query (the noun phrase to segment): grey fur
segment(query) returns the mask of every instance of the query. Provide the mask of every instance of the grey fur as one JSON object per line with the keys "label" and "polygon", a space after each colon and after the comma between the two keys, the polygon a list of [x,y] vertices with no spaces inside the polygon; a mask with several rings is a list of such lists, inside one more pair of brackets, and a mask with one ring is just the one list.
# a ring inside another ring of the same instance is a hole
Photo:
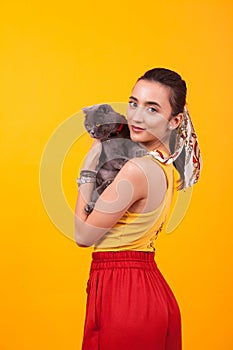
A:
{"label": "grey fur", "polygon": [[137,157],[143,157],[147,152],[145,148],[139,144],[130,140],[130,134],[126,118],[122,115],[113,110],[111,106],[107,104],[102,104],[82,109],[85,114],[85,120],[84,125],[90,136],[101,140],[102,144],[102,150],[97,168],[96,167],[97,173],[96,183],[92,194],[91,201],[86,207],[85,210],[88,214],[93,210],[95,203],[99,196],[111,182],[112,182],[119,171],[128,160]]}

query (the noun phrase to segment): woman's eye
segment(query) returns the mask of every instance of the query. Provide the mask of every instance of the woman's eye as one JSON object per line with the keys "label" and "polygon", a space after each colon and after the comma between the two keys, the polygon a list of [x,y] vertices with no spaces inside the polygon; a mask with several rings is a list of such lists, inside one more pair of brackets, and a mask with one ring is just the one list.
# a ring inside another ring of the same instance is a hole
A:
{"label": "woman's eye", "polygon": [[134,101],[129,101],[129,106],[133,108],[136,108],[137,107],[137,103]]}
{"label": "woman's eye", "polygon": [[150,113],[157,113],[158,112],[157,109],[156,109],[153,107],[149,107],[148,110]]}

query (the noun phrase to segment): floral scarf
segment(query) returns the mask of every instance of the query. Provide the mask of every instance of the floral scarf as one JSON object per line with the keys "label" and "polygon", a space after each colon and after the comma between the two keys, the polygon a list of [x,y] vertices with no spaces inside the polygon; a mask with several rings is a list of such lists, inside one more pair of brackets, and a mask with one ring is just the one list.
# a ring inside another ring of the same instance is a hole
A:
{"label": "floral scarf", "polygon": [[174,153],[166,157],[161,151],[155,150],[148,153],[154,157],[154,158],[165,164],[169,164],[176,160],[179,156],[185,147],[185,158],[184,181],[184,189],[190,187],[198,181],[200,176],[200,172],[202,167],[202,160],[201,156],[198,142],[196,134],[188,111],[186,107],[184,107],[182,122],[177,129],[177,132],[175,144]]}

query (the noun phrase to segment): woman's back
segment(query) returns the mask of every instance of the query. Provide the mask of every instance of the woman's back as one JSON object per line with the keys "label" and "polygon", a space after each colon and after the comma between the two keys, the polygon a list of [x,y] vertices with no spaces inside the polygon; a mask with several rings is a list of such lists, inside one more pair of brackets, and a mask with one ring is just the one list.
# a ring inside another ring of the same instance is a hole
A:
{"label": "woman's back", "polygon": [[[149,159],[136,160],[147,173],[147,184],[142,182],[141,186],[148,187],[148,194],[146,200],[139,202],[137,206],[135,204],[129,208],[114,226],[100,239],[94,244],[94,252],[103,251],[120,251],[127,250],[150,251],[155,251],[154,242],[158,234],[162,229],[168,217],[173,196],[174,186],[174,172],[175,170],[172,164],[165,165],[156,160],[151,156],[145,156]],[[155,177],[158,170],[154,168],[159,166],[162,170],[163,174],[159,178],[161,183],[159,187]]]}

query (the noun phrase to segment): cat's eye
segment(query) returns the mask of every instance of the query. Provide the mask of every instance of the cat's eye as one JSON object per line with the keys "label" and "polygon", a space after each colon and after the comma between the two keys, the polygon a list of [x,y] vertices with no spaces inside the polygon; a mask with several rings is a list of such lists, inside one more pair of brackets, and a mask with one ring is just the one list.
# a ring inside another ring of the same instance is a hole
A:
{"label": "cat's eye", "polygon": [[96,126],[97,127],[98,127],[102,124],[97,123]]}

